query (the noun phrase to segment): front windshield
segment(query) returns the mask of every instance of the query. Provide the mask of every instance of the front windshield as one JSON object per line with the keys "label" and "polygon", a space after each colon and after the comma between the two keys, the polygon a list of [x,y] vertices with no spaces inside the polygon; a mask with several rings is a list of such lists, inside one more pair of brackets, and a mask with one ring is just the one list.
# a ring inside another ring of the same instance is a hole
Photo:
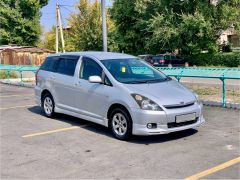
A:
{"label": "front windshield", "polygon": [[154,68],[143,61],[136,58],[131,58],[129,59],[113,59],[103,60],[101,61],[108,70],[116,80],[122,83],[134,84],[143,83],[149,83],[160,82],[168,80],[168,78],[162,73]]}

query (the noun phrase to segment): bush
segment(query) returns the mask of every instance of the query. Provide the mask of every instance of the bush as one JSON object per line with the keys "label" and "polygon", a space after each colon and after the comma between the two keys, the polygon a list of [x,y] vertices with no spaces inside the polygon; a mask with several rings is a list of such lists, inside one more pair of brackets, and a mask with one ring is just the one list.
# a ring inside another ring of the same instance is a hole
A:
{"label": "bush", "polygon": [[188,56],[187,55],[186,60],[191,64],[189,65],[204,66],[219,66],[232,67],[236,67],[240,66],[240,53],[234,52],[230,53],[226,53],[210,54],[200,54]]}
{"label": "bush", "polygon": [[[8,72],[5,70],[0,70],[0,79],[8,79]],[[10,71],[10,75],[9,78],[17,78],[18,76],[16,72],[14,71]]]}

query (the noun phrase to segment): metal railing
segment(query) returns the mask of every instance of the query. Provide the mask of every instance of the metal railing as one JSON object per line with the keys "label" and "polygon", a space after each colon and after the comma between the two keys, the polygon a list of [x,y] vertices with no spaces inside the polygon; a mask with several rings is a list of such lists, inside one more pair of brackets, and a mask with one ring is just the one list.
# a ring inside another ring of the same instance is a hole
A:
{"label": "metal railing", "polygon": [[[175,77],[178,81],[180,81],[182,77],[201,78],[212,78],[221,80],[222,84],[222,106],[226,108],[226,84],[225,80],[229,79],[233,79],[240,80],[240,68],[200,68],[190,67],[186,68],[180,67],[154,67],[157,69],[161,71],[166,75]],[[23,82],[23,77],[22,73],[28,71],[35,73],[39,68],[39,66],[29,66],[9,65],[2,65],[1,63],[0,67],[0,71],[3,70],[7,71],[8,77],[9,80],[10,78],[10,72],[12,71],[16,71],[20,73],[21,82]],[[144,71],[144,69],[139,69],[139,68],[136,70]]]}
{"label": "metal railing", "polygon": [[225,107],[226,107],[226,84],[225,80],[229,79],[233,79],[240,80],[240,68],[200,68],[190,67],[186,68],[176,67],[157,67],[155,68],[161,71],[166,75],[175,77],[178,81],[180,81],[182,77],[202,78],[209,78],[218,79],[222,81],[222,106]]}
{"label": "metal railing", "polygon": [[[31,72],[35,73],[38,70],[40,66],[36,66],[24,65],[4,65],[0,64],[0,71],[3,70],[7,72],[7,78],[9,81],[10,77],[10,73],[14,71],[19,73],[20,75],[21,82],[23,82],[23,72]],[[1,80],[3,78],[1,77],[0,77]]]}

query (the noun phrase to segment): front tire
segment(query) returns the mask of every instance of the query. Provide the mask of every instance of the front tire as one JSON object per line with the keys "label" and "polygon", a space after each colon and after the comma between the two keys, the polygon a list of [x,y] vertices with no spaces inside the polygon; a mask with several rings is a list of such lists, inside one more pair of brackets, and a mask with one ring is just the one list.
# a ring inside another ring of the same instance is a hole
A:
{"label": "front tire", "polygon": [[54,110],[55,106],[53,98],[51,94],[49,93],[47,93],[43,96],[41,106],[43,112],[45,116],[52,118],[55,114]]}
{"label": "front tire", "polygon": [[129,114],[126,110],[119,108],[113,110],[110,116],[110,127],[112,132],[114,136],[115,137],[120,140],[127,140],[131,137],[132,133],[132,123],[131,118]]}

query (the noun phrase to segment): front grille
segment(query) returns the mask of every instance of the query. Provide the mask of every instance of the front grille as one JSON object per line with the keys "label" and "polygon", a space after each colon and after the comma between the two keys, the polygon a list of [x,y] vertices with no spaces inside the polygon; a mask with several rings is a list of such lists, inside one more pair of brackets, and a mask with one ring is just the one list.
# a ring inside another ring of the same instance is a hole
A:
{"label": "front grille", "polygon": [[198,119],[197,117],[195,120],[183,122],[179,123],[173,122],[167,124],[168,126],[168,128],[172,128],[184,126],[196,123]]}
{"label": "front grille", "polygon": [[165,105],[164,107],[167,109],[173,109],[186,107],[194,105],[194,101],[193,103],[191,103],[183,105]]}

